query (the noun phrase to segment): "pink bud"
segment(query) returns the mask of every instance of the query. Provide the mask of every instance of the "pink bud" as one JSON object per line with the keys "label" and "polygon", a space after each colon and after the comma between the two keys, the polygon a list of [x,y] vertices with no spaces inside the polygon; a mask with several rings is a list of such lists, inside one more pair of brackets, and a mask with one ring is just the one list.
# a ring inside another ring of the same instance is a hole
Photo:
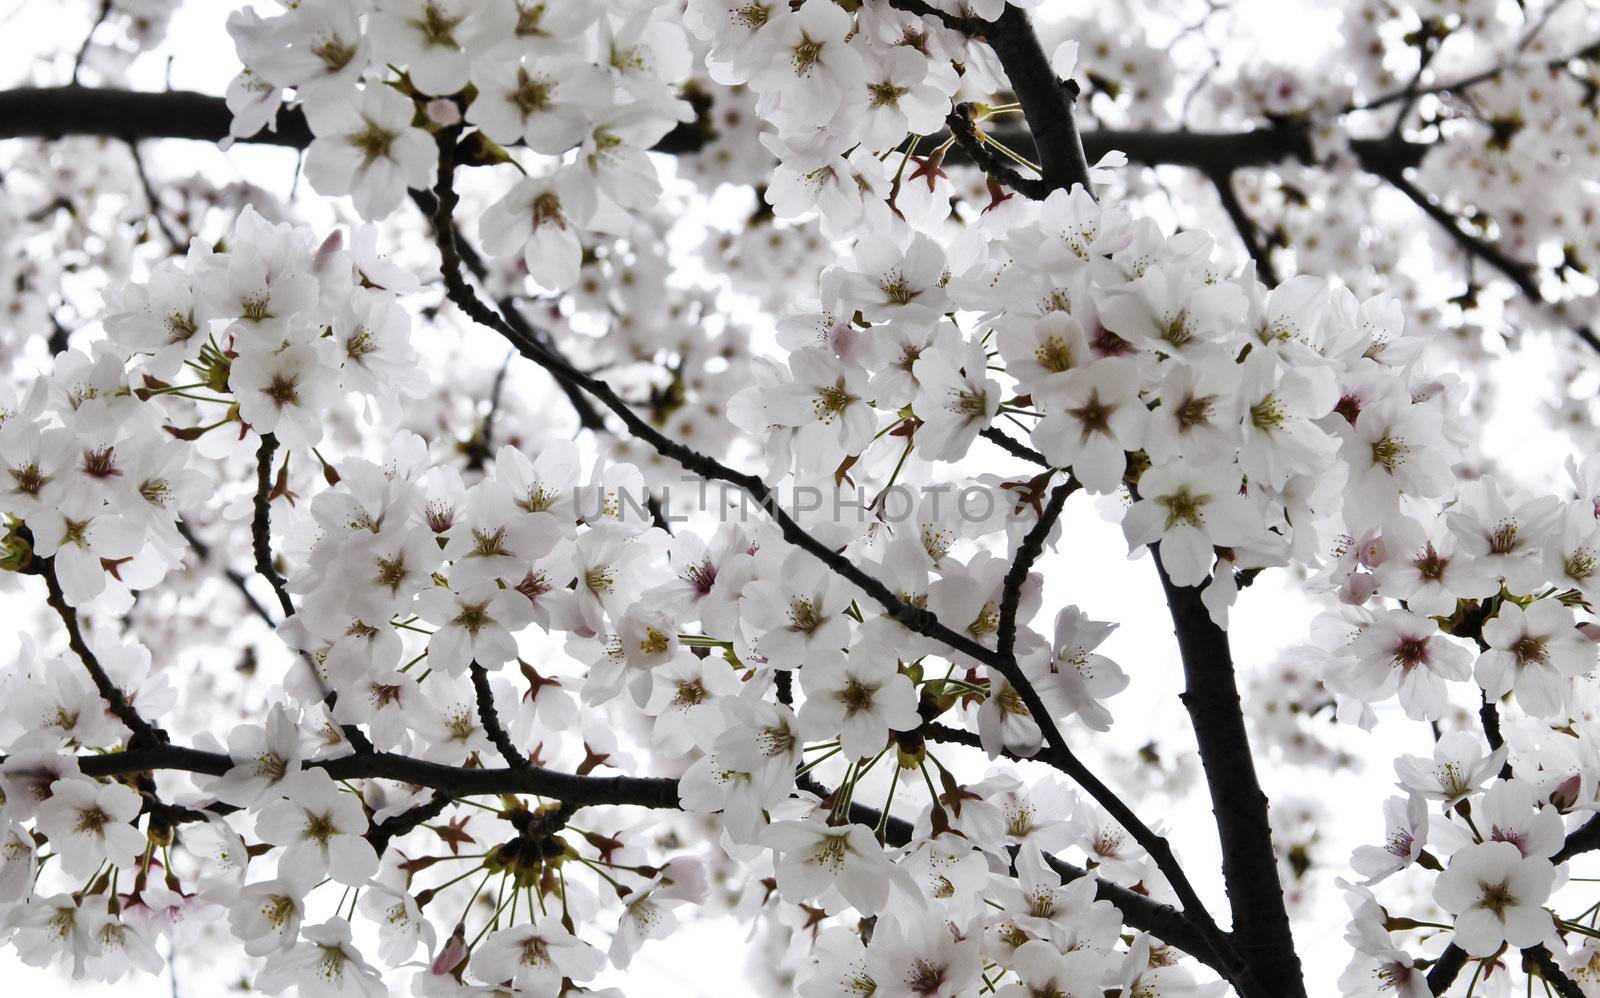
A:
{"label": "pink bud", "polygon": [[331,259],[344,248],[343,229],[333,229],[318,248],[314,258],[314,269],[320,273],[324,271]]}
{"label": "pink bud", "polygon": [[695,857],[678,857],[668,862],[663,869],[661,880],[665,886],[660,896],[698,902],[704,899],[709,891],[707,871],[704,863]]}
{"label": "pink bud", "polygon": [[1349,605],[1363,605],[1375,594],[1377,586],[1375,577],[1369,574],[1360,574],[1354,573],[1349,576],[1341,590],[1340,597],[1343,602]]}
{"label": "pink bud", "polygon": [[447,941],[433,961],[430,967],[431,974],[439,975],[450,974],[468,956],[468,949],[459,927]]}
{"label": "pink bud", "polygon": [[1549,794],[1549,801],[1556,806],[1558,810],[1564,812],[1570,810],[1577,802],[1577,797],[1581,784],[1581,776],[1575,773],[1564,780]]}
{"label": "pink bud", "polygon": [[454,101],[447,98],[437,98],[427,103],[425,107],[425,114],[428,120],[441,127],[450,127],[461,123],[462,119],[459,107]]}

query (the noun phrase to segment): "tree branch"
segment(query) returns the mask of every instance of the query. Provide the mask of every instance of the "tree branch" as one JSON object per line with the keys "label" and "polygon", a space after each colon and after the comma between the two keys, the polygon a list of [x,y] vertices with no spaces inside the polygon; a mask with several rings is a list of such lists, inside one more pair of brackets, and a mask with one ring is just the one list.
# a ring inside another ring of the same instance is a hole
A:
{"label": "tree branch", "polygon": [[559,380],[584,391],[619,417],[631,433],[664,457],[703,479],[728,483],[746,494],[775,520],[784,539],[814,556],[862,590],[899,622],[985,664],[998,664],[995,653],[972,638],[939,622],[933,613],[901,601],[886,585],[807,532],[782,507],[767,484],[757,475],[741,473],[671,438],[644,419],[603,380],[574,368],[567,360],[520,331],[481,300],[462,274],[460,253],[456,245],[453,212],[459,199],[452,184],[455,161],[453,146],[460,129],[439,132],[440,156],[434,231],[441,255],[441,270],[449,300],[474,321],[501,334],[523,355]]}
{"label": "tree branch", "polygon": [[964,152],[968,159],[994,181],[1009,187],[1032,200],[1044,200],[1053,188],[1044,179],[1024,176],[1007,160],[990,147],[979,132],[973,118],[974,106],[966,102],[957,105],[946,118],[946,123],[955,141],[955,147]]}
{"label": "tree branch", "polygon": [[[1536,281],[1537,271],[1535,266],[1512,258],[1497,246],[1464,230],[1456,216],[1437,203],[1407,178],[1398,166],[1384,165],[1371,171],[1408,198],[1446,233],[1469,257],[1486,263],[1510,281],[1524,296],[1537,305],[1549,306]],[[1579,324],[1572,329],[1579,339],[1596,352],[1600,352],[1600,335],[1592,326]]]}
{"label": "tree branch", "polygon": [[160,202],[145,167],[136,141],[129,139],[126,143],[152,217],[157,227],[174,255],[182,255],[188,247],[188,240],[179,237],[163,216]]}
{"label": "tree branch", "polygon": [[[223,98],[189,91],[142,92],[93,87],[56,87],[0,90],[0,139],[21,138],[55,139],[70,136],[94,136],[123,139],[184,139],[216,143],[228,138],[231,115]],[[1270,166],[1287,161],[1309,164],[1314,160],[1308,125],[1285,124],[1228,132],[1197,132],[1185,130],[1096,130],[1079,133],[1086,157],[1097,159],[1112,150],[1124,151],[1132,162],[1148,166],[1171,165],[1208,171]],[[1397,138],[1351,140],[1351,149],[1366,170],[1377,173],[1380,167],[1411,168],[1420,164],[1431,144]],[[299,108],[289,106],[279,111],[274,128],[237,140],[242,143],[304,149],[313,138]],[[656,152],[675,155],[694,154],[709,145],[709,133],[693,125],[678,127],[652,149]],[[1022,129],[995,132],[997,138],[1019,153],[1038,153],[1033,138]]]}
{"label": "tree branch", "polygon": [[1050,533],[1060,516],[1066,500],[1078,487],[1078,482],[1070,477],[1067,481],[1055,487],[1037,521],[1024,537],[1003,581],[997,635],[997,652],[1004,657],[1014,660],[1014,649],[1017,627],[1017,619],[1023,587],[1034,563],[1041,554]]}
{"label": "tree branch", "polygon": [[476,699],[479,718],[492,742],[503,759],[512,770],[521,771],[532,768],[527,756],[518,749],[502,725],[495,706],[487,672],[478,662],[474,661],[469,666]]}
{"label": "tree branch", "polygon": [[374,825],[368,833],[368,840],[380,856],[393,838],[403,835],[425,822],[440,815],[455,800],[444,790],[437,790],[428,800]]}
{"label": "tree branch", "polygon": [[[246,577],[241,573],[224,564],[222,570],[223,576],[240,594],[251,611],[270,627],[275,627],[277,622],[266,608],[249,589]],[[175,525],[179,533],[195,552],[199,559],[203,562],[209,561],[212,553],[212,546],[201,539],[187,522],[180,518]]]}
{"label": "tree branch", "polygon": [[256,455],[257,473],[257,487],[253,498],[252,539],[256,572],[268,583],[275,595],[285,618],[293,616],[296,611],[284,580],[274,567],[271,549],[271,504],[273,458],[279,444],[273,433],[262,433]]}
{"label": "tree branch", "polygon": [[1074,110],[1076,87],[1057,78],[1025,12],[1021,8],[1008,3],[987,34],[987,40],[998,58],[1021,105],[1039,155],[1042,176],[1049,188],[1067,190],[1077,183],[1092,193],[1088,161],[1076,126]]}
{"label": "tree branch", "polygon": [[46,582],[48,604],[61,619],[67,633],[69,646],[84,666],[107,708],[132,734],[129,746],[154,746],[168,742],[167,732],[145,720],[124,693],[109,676],[93,651],[87,644],[82,632],[76,609],[66,601],[55,571],[54,558],[38,558],[38,572]]}
{"label": "tree branch", "polygon": [[1521,950],[1524,959],[1538,969],[1541,980],[1563,998],[1585,998],[1584,990],[1556,965],[1547,947],[1542,944]]}
{"label": "tree branch", "polygon": [[1218,193],[1221,204],[1237,232],[1247,252],[1256,265],[1257,276],[1270,287],[1276,287],[1280,282],[1271,257],[1271,248],[1264,238],[1258,225],[1247,213],[1233,188],[1233,175],[1218,172],[1209,175]]}
{"label": "tree branch", "polygon": [[79,85],[79,79],[95,34],[108,17],[112,6],[112,0],[101,0],[95,19],[87,32],[75,56],[70,80],[73,86]]}
{"label": "tree branch", "polygon": [[[387,752],[306,762],[306,768],[323,769],[333,779],[384,779],[436,790],[431,799],[375,826],[385,842],[436,816],[452,801],[461,797],[530,794],[561,801],[568,810],[588,806],[636,806],[665,811],[679,808],[677,781],[668,778],[576,776],[531,766],[523,770],[452,767]],[[1193,925],[1179,910],[1109,881],[1095,877],[1096,897],[1114,904],[1130,927],[1149,932],[1222,974],[1228,972]],[[93,777],[113,777],[153,771],[177,771],[219,777],[231,769],[235,762],[225,754],[165,743],[157,747],[75,757],[83,774]],[[912,824],[892,816],[887,823],[887,841],[901,847],[913,839]],[[1047,855],[1047,862],[1068,882],[1093,875],[1078,866]],[[876,828],[882,813],[859,804],[851,804],[850,820]],[[808,777],[802,777],[802,787],[825,797],[827,792]],[[168,805],[195,818],[200,817],[200,811]]]}
{"label": "tree branch", "polygon": [[[1178,909],[1104,879],[1095,877],[1096,899],[1113,903],[1129,926],[1148,932],[1226,977],[1230,971],[1227,964],[1216,956],[1202,932]],[[883,822],[886,844],[904,847],[914,839],[914,828],[910,822],[890,816],[884,823],[882,812],[852,800],[848,808],[848,821],[875,829]],[[1065,883],[1093,876],[1090,871],[1046,853],[1044,859]],[[798,788],[825,800],[833,793],[808,774],[797,780]]]}
{"label": "tree branch", "polygon": [[[529,794],[561,800],[579,807],[599,805],[630,805],[656,809],[678,809],[677,781],[669,778],[622,776],[582,776],[531,766],[525,770],[454,767],[394,753],[372,751],[305,763],[307,768],[325,770],[332,779],[384,779],[442,791],[453,797]],[[82,773],[91,776],[116,776],[147,771],[172,770],[220,777],[235,765],[226,754],[173,745],[78,757]]]}
{"label": "tree branch", "polygon": [[1234,942],[1274,998],[1304,998],[1307,994],[1286,908],[1268,819],[1268,801],[1257,778],[1226,633],[1213,622],[1197,588],[1174,586],[1155,547],[1150,548],[1165,593],[1177,638],[1187,686],[1180,698],[1190,715],[1212,802],[1221,846],[1223,873],[1232,912]]}
{"label": "tree branch", "polygon": [[[263,433],[257,452],[257,486],[253,501],[252,542],[256,572],[266,580],[276,596],[285,619],[295,615],[296,610],[283,578],[274,567],[271,549],[271,505],[273,457],[279,444],[273,433]],[[371,753],[374,745],[355,724],[343,724],[340,729],[346,739],[358,753]],[[302,654],[302,658],[325,704],[332,708],[338,695],[329,689],[310,656]]]}
{"label": "tree branch", "polygon": [[980,435],[1013,456],[1047,468],[1052,467],[1041,453],[1007,435],[997,427],[989,426],[980,431]]}
{"label": "tree branch", "polygon": [[[473,440],[469,442],[466,469],[481,472],[494,454],[493,438],[495,422],[504,398],[504,386],[512,359],[516,356],[515,351],[508,351],[492,382],[487,409]],[[585,407],[592,411],[586,398],[582,398]],[[580,413],[580,424],[584,420]]]}
{"label": "tree branch", "polygon": [[[506,296],[496,302],[502,316],[508,324],[527,337],[539,343],[550,353],[561,354],[554,338],[547,330],[529,323],[512,298]],[[606,427],[605,420],[582,391],[558,379],[557,386],[567,398],[578,418],[581,429],[603,431]],[[481,283],[488,279],[488,269],[480,254],[463,239],[457,227],[454,236],[461,260],[471,274]],[[414,204],[431,220],[436,213],[437,203],[432,191],[411,189],[410,194]],[[497,376],[496,386],[502,382]],[[486,420],[485,427],[489,426],[491,421]]]}
{"label": "tree branch", "polygon": [[1447,946],[1428,973],[1426,980],[1432,994],[1441,995],[1450,987],[1466,963],[1467,955],[1458,945],[1452,943]]}

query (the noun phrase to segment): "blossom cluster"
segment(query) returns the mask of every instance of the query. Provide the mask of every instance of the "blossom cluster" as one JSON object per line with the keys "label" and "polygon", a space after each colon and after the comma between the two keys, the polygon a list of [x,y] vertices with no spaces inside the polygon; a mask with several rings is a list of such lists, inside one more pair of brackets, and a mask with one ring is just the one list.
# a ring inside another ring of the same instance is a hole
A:
{"label": "blossom cluster", "polygon": [[[602,7],[585,3],[482,3],[465,0],[396,0],[370,4],[349,0],[318,0],[263,19],[251,9],[231,15],[229,26],[245,68],[228,89],[234,136],[249,136],[275,121],[289,89],[315,137],[306,153],[305,176],[320,194],[348,196],[365,219],[382,219],[397,209],[407,190],[430,187],[438,154],[430,132],[465,121],[482,140],[490,160],[510,158],[502,147],[514,144],[546,157],[546,164],[510,188],[483,220],[484,248],[495,255],[522,251],[530,277],[550,291],[563,291],[577,280],[583,234],[618,232],[629,211],[651,204],[661,189],[645,150],[692,113],[670,86],[688,71],[685,35],[660,4],[643,4],[625,17],[599,16]],[[393,77],[389,67],[404,67],[403,77]]]}
{"label": "blossom cluster", "polygon": [[[1432,756],[1402,755],[1381,844],[1354,853],[1346,996],[1420,998],[1442,942],[1497,975],[1515,950],[1543,953],[1590,985],[1600,974],[1592,924],[1557,914],[1585,817],[1600,807],[1600,743],[1588,717],[1600,622],[1600,459],[1570,465],[1571,489],[1542,496],[1469,475],[1468,383],[1435,364],[1428,331],[1396,296],[1305,273],[1277,283],[1194,227],[1174,232],[1104,195],[1121,156],[1036,200],[1006,188],[1015,178],[944,166],[956,136],[921,154],[923,138],[963,124],[992,155],[1029,166],[992,134],[1018,116],[996,49],[961,28],[1030,4],[775,3],[306,0],[275,14],[234,13],[228,25],[245,67],[228,92],[238,139],[304,115],[307,181],[380,223],[412,195],[434,215],[449,303],[437,310],[414,275],[381,252],[375,225],[320,232],[244,209],[219,241],[196,240],[106,293],[101,338],[57,355],[51,373],[0,402],[0,494],[7,568],[44,579],[68,652],[27,647],[0,680],[0,922],[23,957],[103,980],[157,968],[188,922],[231,936],[261,991],[380,995],[402,980],[425,995],[582,993],[729,886],[740,917],[784,925],[798,992],[812,998],[1000,994],[1012,998],[1221,994],[1244,980],[1215,941],[1180,948],[1143,914],[1152,906],[1206,937],[1171,853],[1075,759],[1064,736],[1112,731],[1131,675],[1101,650],[1118,624],[1046,602],[1039,552],[1067,537],[1061,509],[1079,490],[1224,632],[1242,586],[1264,569],[1299,571],[1333,607],[1296,655],[1305,703],[1367,729],[1389,708],[1436,727]],[[611,440],[602,416],[579,443],[528,426],[492,445],[499,389],[469,448],[416,433],[408,409],[450,387],[427,369],[416,316],[490,311],[458,270],[467,239],[500,322],[537,314],[545,341],[517,346],[582,396],[558,351],[598,324],[622,363],[663,361],[666,380],[618,378],[617,410],[672,442]],[[190,524],[218,510],[247,531],[255,579],[229,579],[283,640],[259,712],[179,745],[162,725],[190,686],[164,651],[114,624],[203,553]],[[690,56],[764,131],[743,137],[772,217],[703,254],[771,311],[776,353],[754,356],[715,290],[672,287],[655,143],[693,118]],[[849,489],[869,515],[848,520],[823,509],[741,521],[636,502],[678,462],[768,490]],[[1150,46],[1129,48],[1126,91],[1097,85],[1091,106],[1137,118],[1171,89]],[[521,175],[456,232],[454,174]],[[1113,75],[1108,53],[1064,43],[1049,64],[1056,77]],[[1269,115],[1310,113],[1267,72],[1251,90]],[[977,518],[946,498],[969,486],[1009,499]],[[925,497],[910,517],[888,516],[884,503],[908,481]],[[753,480],[673,443],[746,460]],[[763,230],[780,250],[734,266]]]}

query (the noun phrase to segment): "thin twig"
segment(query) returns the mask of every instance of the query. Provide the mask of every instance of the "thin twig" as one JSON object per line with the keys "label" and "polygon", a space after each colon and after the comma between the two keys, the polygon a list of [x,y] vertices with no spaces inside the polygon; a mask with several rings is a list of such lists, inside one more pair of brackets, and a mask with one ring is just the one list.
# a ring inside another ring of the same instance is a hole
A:
{"label": "thin twig", "polygon": [[527,756],[518,749],[502,725],[495,705],[487,671],[474,660],[470,665],[470,672],[475,694],[479,719],[490,739],[510,769],[521,771],[532,767]]}
{"label": "thin twig", "polygon": [[1538,968],[1540,979],[1554,989],[1561,998],[1586,998],[1584,990],[1556,965],[1548,948],[1544,944],[1521,950],[1524,959]]}
{"label": "thin twig", "polygon": [[76,54],[71,75],[71,85],[75,87],[80,86],[80,74],[83,67],[94,36],[109,15],[112,5],[112,0],[102,0],[95,19],[85,36]]}
{"label": "thin twig", "polygon": [[[1514,259],[1497,246],[1466,231],[1456,216],[1436,202],[1407,178],[1401,168],[1388,165],[1368,168],[1403,194],[1445,231],[1470,258],[1480,260],[1488,264],[1513,283],[1521,293],[1536,305],[1548,307],[1550,303],[1545,300],[1536,280],[1537,270],[1533,265]],[[1591,349],[1600,352],[1600,335],[1593,327],[1581,324],[1573,327],[1573,332]]]}
{"label": "thin twig", "polygon": [[296,611],[285,582],[274,566],[271,548],[271,503],[273,458],[279,444],[273,433],[262,433],[256,455],[257,473],[257,486],[253,502],[252,538],[256,572],[267,581],[277,598],[281,611],[286,618],[294,615]]}
{"label": "thin twig", "polygon": [[1013,456],[1047,468],[1051,466],[1041,453],[1007,435],[997,427],[989,426],[980,431],[980,435]]}
{"label": "thin twig", "polygon": [[957,105],[945,119],[956,144],[974,164],[995,181],[1011,188],[1032,200],[1043,200],[1050,194],[1051,187],[1044,179],[1025,176],[995,152],[978,131],[974,119],[974,105],[966,102]]}
{"label": "thin twig", "polygon": [[488,408],[469,447],[467,470],[482,471],[489,458],[493,456],[493,429],[495,420],[503,399],[503,390],[511,360],[517,355],[514,350],[507,353],[492,383],[488,403]]}
{"label": "thin twig", "polygon": [[144,194],[149,206],[150,213],[174,255],[181,255],[187,248],[187,240],[181,240],[162,215],[161,204],[146,170],[135,139],[127,139],[126,143]]}
{"label": "thin twig", "polygon": [[[251,611],[259,618],[270,626],[275,627],[277,622],[268,610],[250,590],[246,576],[224,564],[222,571],[223,576],[240,594]],[[212,547],[201,539],[193,530],[186,521],[179,519],[176,524],[177,531],[190,545],[202,562],[209,562],[212,552]]]}
{"label": "thin twig", "polygon": [[1248,214],[1233,188],[1231,174],[1210,174],[1222,205],[1256,267],[1257,276],[1270,287],[1277,287],[1279,279],[1271,257],[1271,248],[1263,237],[1260,228]]}
{"label": "thin twig", "polygon": [[1014,658],[1014,649],[1022,590],[1033,564],[1041,554],[1045,543],[1064,507],[1065,501],[1080,485],[1075,479],[1070,479],[1054,488],[1048,501],[1037,521],[1024,537],[1003,581],[997,636],[997,652],[1007,658]]}
{"label": "thin twig", "polygon": [[[275,568],[271,548],[271,501],[273,488],[272,475],[273,458],[279,444],[273,433],[263,433],[257,452],[257,486],[253,501],[252,542],[256,570],[267,582],[276,596],[285,619],[295,615],[296,610],[285,581]],[[302,657],[321,696],[321,702],[331,708],[337,703],[337,693],[330,689],[308,653]],[[371,742],[355,724],[341,724],[340,729],[345,738],[358,753],[370,753],[374,750]]]}
{"label": "thin twig", "polygon": [[405,834],[442,813],[454,800],[450,794],[443,790],[436,790],[429,799],[373,825],[367,836],[375,851],[381,855],[391,840]]}
{"label": "thin twig", "polygon": [[87,670],[100,696],[111,713],[132,732],[130,747],[146,747],[164,744],[169,740],[166,732],[143,718],[124,693],[109,676],[84,637],[76,609],[67,602],[57,577],[53,558],[40,558],[37,562],[47,590],[47,602],[62,620],[67,633],[69,646]]}

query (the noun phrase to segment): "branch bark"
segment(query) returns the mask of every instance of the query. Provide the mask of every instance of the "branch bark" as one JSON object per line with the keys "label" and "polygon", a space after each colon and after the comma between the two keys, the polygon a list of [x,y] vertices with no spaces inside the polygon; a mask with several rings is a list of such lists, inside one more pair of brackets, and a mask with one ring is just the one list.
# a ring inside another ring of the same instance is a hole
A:
{"label": "branch bark", "polygon": [[[525,770],[456,767],[393,753],[376,751],[307,762],[307,768],[323,769],[334,780],[384,779],[442,791],[453,797],[529,794],[560,800],[579,807],[608,804],[637,806],[655,809],[678,809],[677,781],[669,778],[622,776],[582,776],[531,766]],[[116,776],[148,771],[171,770],[221,777],[235,764],[226,754],[176,745],[160,746],[78,757],[82,773],[91,776]]]}
{"label": "branch bark", "polygon": [[1210,177],[1218,193],[1221,204],[1243,243],[1247,252],[1256,265],[1257,275],[1267,286],[1275,288],[1280,282],[1271,257],[1271,249],[1255,220],[1250,217],[1233,188],[1233,173],[1213,173]]}
{"label": "branch bark", "polygon": [[84,666],[106,707],[132,734],[129,746],[152,746],[168,742],[168,734],[145,719],[107,673],[83,635],[76,609],[67,602],[56,574],[53,558],[40,558],[38,562],[39,574],[45,579],[48,603],[62,621],[67,633],[69,646]]}
{"label": "branch bark", "polygon": [[[0,92],[0,139],[87,136],[140,140],[165,138],[217,142],[227,138],[231,116],[222,97],[186,91],[145,92],[85,87],[18,88]],[[1171,165],[1210,171],[1269,166],[1287,161],[1313,162],[1309,132],[1304,126],[1288,125],[1227,132],[1140,130],[1092,130],[1079,133],[1086,158],[1097,159],[1110,150],[1122,150],[1132,162],[1148,166]],[[1431,145],[1399,138],[1353,140],[1350,146],[1365,170],[1377,173],[1380,167],[1412,168],[1420,163]],[[242,143],[304,149],[313,138],[300,110],[288,106],[278,113],[274,128],[237,140]],[[711,142],[709,132],[693,124],[675,129],[652,149],[656,152],[675,155],[695,154]],[[1032,138],[1021,129],[995,132],[1009,147],[1021,153],[1038,153]]]}
{"label": "branch bark", "polygon": [[1246,728],[1227,634],[1213,622],[1197,588],[1174,586],[1155,548],[1151,548],[1178,641],[1187,686],[1181,698],[1191,718],[1212,802],[1222,851],[1223,874],[1232,913],[1234,943],[1271,995],[1281,998],[1304,998],[1307,994],[1287,912],[1271,834],[1267,798],[1260,785]]}
{"label": "branch bark", "polygon": [[998,58],[1021,105],[1038,153],[1042,177],[1049,189],[1069,190],[1076,183],[1091,192],[1088,160],[1076,125],[1074,107],[1077,91],[1076,86],[1058,79],[1025,12],[1019,7],[1008,3],[987,34],[987,40]]}
{"label": "branch bark", "polygon": [[[1468,257],[1484,262],[1510,281],[1523,295],[1536,305],[1549,306],[1537,284],[1537,268],[1532,264],[1516,260],[1497,246],[1464,230],[1459,219],[1406,177],[1403,168],[1391,163],[1371,171],[1404,195],[1447,234]],[[1592,350],[1600,353],[1600,333],[1586,323],[1573,326],[1573,333]]]}
{"label": "branch bark", "polygon": [[269,585],[275,595],[285,619],[293,615],[296,611],[284,580],[274,567],[271,549],[271,502],[273,458],[278,447],[278,441],[272,433],[262,433],[256,455],[257,469],[257,487],[253,498],[252,543],[256,571]]}
{"label": "branch bark", "polygon": [[[502,316],[508,324],[552,353],[560,352],[553,336],[545,329],[528,322],[512,298],[500,298],[496,303]],[[600,432],[606,428],[605,420],[583,392],[557,379],[557,386],[567,398],[583,429]],[[483,282],[488,278],[488,268],[478,251],[464,240],[457,229],[454,238],[463,264],[478,281]],[[431,221],[437,209],[437,203],[433,193],[426,190],[411,190],[410,195],[414,204]],[[487,436],[494,410],[492,405],[490,415],[484,424],[484,435]],[[496,393],[502,380],[496,377]]]}
{"label": "branch bark", "polygon": [[[285,619],[295,615],[296,609],[283,577],[276,571],[271,550],[271,511],[273,458],[278,447],[278,441],[273,433],[262,433],[257,451],[257,485],[253,500],[252,543],[256,572],[267,581],[275,595]],[[338,695],[330,690],[310,656],[302,654],[302,658],[325,704],[330,708],[335,704]],[[342,724],[339,729],[351,746],[359,753],[373,752],[373,744],[355,724]]]}
{"label": "branch bark", "polygon": [[522,771],[532,768],[528,757],[518,749],[502,725],[495,705],[487,671],[474,660],[470,665],[470,673],[476,699],[479,718],[492,742],[510,769],[517,771]]}
{"label": "branch bark", "polygon": [[[436,790],[429,800],[377,826],[378,833],[395,837],[438,814],[450,802],[461,797],[529,794],[558,800],[571,809],[599,805],[636,806],[659,810],[679,809],[677,781],[669,778],[579,776],[537,767],[496,769],[453,767],[391,753],[379,752],[306,762],[308,768],[322,769],[335,780],[384,779]],[[1179,910],[1109,881],[1095,878],[1097,898],[1114,904],[1130,926],[1152,934],[1221,973],[1227,972],[1197,928]],[[146,772],[173,771],[220,777],[235,764],[226,754],[167,744],[153,747],[77,757],[81,772],[90,777],[114,777]],[[887,824],[887,839],[891,845],[905,845],[914,837],[911,823],[891,816]],[[1066,882],[1093,875],[1079,866],[1049,856],[1047,860]],[[851,804],[850,819],[876,828],[882,813],[858,804]],[[175,809],[196,820],[204,815],[192,808]]]}
{"label": "branch bark", "polygon": [[[1230,968],[1213,953],[1202,932],[1179,910],[1115,883],[1096,877],[1096,899],[1109,902],[1119,910],[1128,925],[1150,933],[1226,977]],[[903,846],[912,841],[914,834],[912,823],[891,816],[885,824],[885,840],[888,845]],[[881,811],[852,801],[847,811],[850,822],[876,829],[882,819]],[[1083,868],[1046,854],[1045,860],[1064,882],[1071,882],[1094,875]],[[799,782],[799,787],[825,800],[831,794],[826,788],[806,775]]]}

